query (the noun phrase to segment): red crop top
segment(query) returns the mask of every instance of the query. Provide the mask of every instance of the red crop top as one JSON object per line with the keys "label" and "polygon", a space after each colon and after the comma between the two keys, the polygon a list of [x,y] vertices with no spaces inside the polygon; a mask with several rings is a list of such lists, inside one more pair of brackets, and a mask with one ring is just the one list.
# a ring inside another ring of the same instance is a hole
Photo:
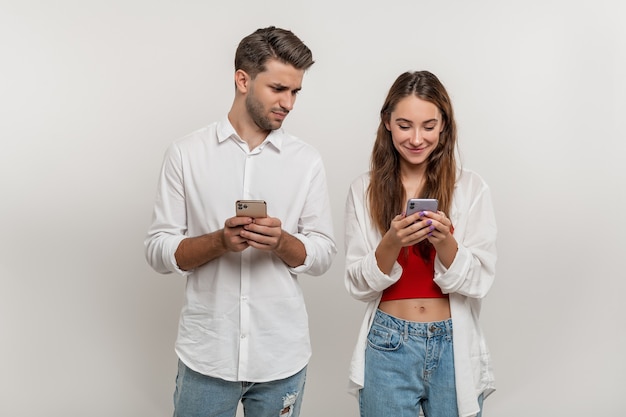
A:
{"label": "red crop top", "polygon": [[399,280],[388,288],[384,290],[381,301],[416,298],[447,298],[448,294],[443,294],[440,288],[434,281],[434,262],[436,254],[435,249],[431,246],[426,260],[420,253],[420,249],[417,245],[400,251],[397,261],[403,268],[402,274]]}

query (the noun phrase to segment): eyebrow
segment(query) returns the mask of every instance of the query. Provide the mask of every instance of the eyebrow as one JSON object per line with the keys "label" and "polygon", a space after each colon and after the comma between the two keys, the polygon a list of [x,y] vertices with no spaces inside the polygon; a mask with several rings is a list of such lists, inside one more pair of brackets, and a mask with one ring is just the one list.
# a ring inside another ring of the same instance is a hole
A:
{"label": "eyebrow", "polygon": [[[422,122],[422,126],[423,125],[430,123],[437,123],[439,120],[437,118],[433,118]],[[403,122],[412,124],[414,123],[410,120],[403,118],[400,117],[395,119],[396,122]]]}
{"label": "eyebrow", "polygon": [[[283,85],[279,83],[274,83],[270,85],[272,86],[270,87],[280,90],[289,90],[291,89],[287,86]],[[300,87],[296,88],[291,91],[297,92],[301,91],[302,88]]]}

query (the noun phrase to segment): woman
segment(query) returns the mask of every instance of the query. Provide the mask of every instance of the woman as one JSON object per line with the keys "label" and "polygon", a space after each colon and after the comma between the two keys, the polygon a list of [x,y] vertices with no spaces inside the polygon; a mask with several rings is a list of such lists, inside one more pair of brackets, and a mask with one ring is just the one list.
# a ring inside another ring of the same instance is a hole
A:
{"label": "woman", "polygon": [[[457,167],[455,156],[457,133],[451,102],[447,92],[436,76],[426,71],[402,73],[392,85],[380,113],[381,119],[371,158],[371,169],[352,183],[347,197],[345,222],[346,266],[345,284],[348,291],[354,298],[368,303],[351,364],[350,376],[352,392],[359,395],[361,417],[418,416],[420,407],[426,417],[480,416],[483,398],[495,390],[490,358],[478,321],[481,300],[488,292],[494,280],[496,256],[496,225],[488,186],[476,173]],[[414,197],[438,199],[438,210],[405,215],[407,200]]]}

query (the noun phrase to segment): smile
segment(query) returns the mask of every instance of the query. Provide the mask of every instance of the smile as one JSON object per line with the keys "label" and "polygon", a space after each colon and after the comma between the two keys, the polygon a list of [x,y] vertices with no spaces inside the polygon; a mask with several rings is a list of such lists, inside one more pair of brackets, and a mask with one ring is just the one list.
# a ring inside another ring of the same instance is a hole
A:
{"label": "smile", "polygon": [[406,150],[411,153],[421,153],[428,148],[426,147],[421,147],[417,148],[405,147]]}

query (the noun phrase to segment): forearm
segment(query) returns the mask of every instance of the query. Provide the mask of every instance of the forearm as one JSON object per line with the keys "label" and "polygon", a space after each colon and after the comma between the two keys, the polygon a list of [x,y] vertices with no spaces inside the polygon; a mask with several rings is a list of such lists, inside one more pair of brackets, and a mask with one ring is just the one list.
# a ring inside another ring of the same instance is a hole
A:
{"label": "forearm", "polygon": [[448,237],[441,242],[433,245],[435,248],[437,256],[442,264],[445,268],[449,268],[453,262],[456,256],[458,249],[458,244],[453,235],[449,235]]}
{"label": "forearm", "polygon": [[219,257],[228,251],[223,239],[223,229],[204,235],[185,239],[181,241],[175,253],[175,258],[179,268],[186,271],[191,270]]}
{"label": "forearm", "polygon": [[396,261],[401,248],[387,242],[384,236],[378,245],[375,251],[375,257],[380,271],[387,275],[389,275]]}
{"label": "forearm", "polygon": [[306,257],[306,250],[304,244],[297,238],[283,230],[278,244],[274,252],[282,261],[290,267],[294,268],[303,264],[304,264]]}

